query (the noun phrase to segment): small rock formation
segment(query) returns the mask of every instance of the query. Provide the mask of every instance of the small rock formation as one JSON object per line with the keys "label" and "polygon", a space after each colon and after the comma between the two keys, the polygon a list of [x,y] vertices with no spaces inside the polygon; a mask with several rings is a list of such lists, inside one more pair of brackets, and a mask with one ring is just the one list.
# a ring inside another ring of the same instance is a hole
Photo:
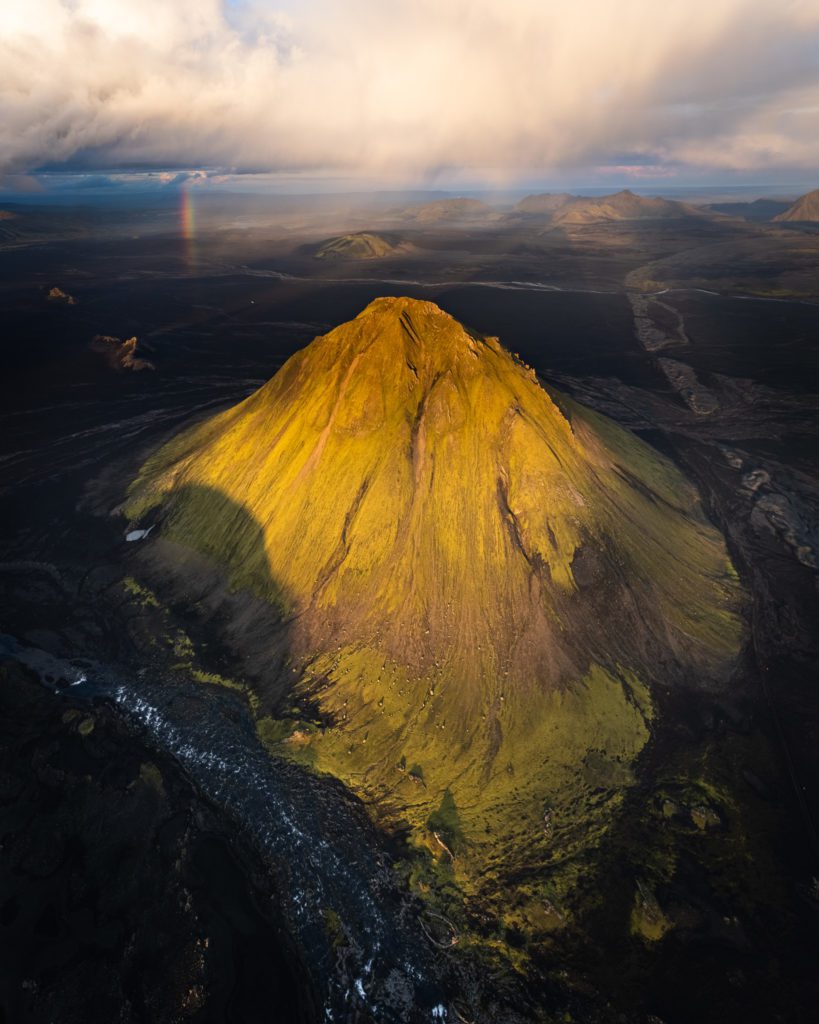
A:
{"label": "small rock formation", "polygon": [[50,302],[55,304],[72,305],[70,306],[76,305],[76,299],[72,296],[56,286],[51,288],[46,299]]}
{"label": "small rock formation", "polygon": [[722,824],[720,816],[713,808],[706,804],[699,804],[690,808],[690,816],[693,823],[699,830],[704,831],[716,828]]}
{"label": "small rock formation", "polygon": [[135,336],[124,341],[117,337],[96,335],[90,345],[91,350],[104,357],[110,368],[118,372],[130,371],[155,370],[154,364],[147,360],[136,355],[136,351],[138,342]]}
{"label": "small rock formation", "polygon": [[637,879],[635,897],[631,917],[631,929],[633,934],[638,935],[648,942],[655,942],[660,940],[672,926],[671,922],[663,911],[652,888],[644,882]]}

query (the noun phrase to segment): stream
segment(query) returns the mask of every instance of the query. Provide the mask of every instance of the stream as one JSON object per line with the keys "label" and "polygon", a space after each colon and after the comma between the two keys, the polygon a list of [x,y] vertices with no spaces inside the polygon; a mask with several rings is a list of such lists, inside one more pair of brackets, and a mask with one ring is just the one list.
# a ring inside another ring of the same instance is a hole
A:
{"label": "stream", "polygon": [[[244,832],[275,876],[285,917],[322,998],[327,1021],[347,1019],[351,1009],[381,1022],[448,1019],[440,967],[416,920],[417,911],[392,882],[389,865],[361,811],[340,787],[319,781],[296,766],[271,759],[257,739],[251,715],[238,697],[192,681],[187,684],[165,678],[130,677],[125,669],[91,662],[56,658],[42,650],[19,643],[14,637],[0,634],[0,655],[23,663],[58,698],[69,690],[72,699],[92,707],[100,700],[115,708],[147,745],[173,758],[206,800]],[[334,913],[345,931],[344,943],[328,941],[325,914]]]}

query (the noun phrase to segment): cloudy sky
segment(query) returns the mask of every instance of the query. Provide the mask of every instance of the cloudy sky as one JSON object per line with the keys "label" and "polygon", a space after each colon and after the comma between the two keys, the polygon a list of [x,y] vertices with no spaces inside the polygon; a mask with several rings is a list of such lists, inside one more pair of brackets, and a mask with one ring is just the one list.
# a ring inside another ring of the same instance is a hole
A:
{"label": "cloudy sky", "polygon": [[22,176],[48,168],[81,171],[206,169],[210,177],[239,172],[273,172],[284,180],[322,177],[400,185],[435,185],[460,180],[504,187],[535,179],[619,176],[625,180],[718,181],[739,175],[770,182],[819,173],[819,0],[314,0],[0,0],[0,175]]}

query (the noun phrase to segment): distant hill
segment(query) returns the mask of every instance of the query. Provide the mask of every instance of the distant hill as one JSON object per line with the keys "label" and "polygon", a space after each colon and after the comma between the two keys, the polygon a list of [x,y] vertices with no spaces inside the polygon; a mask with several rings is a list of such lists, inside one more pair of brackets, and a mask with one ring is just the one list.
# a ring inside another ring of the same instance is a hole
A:
{"label": "distant hill", "polygon": [[367,232],[360,232],[342,235],[325,241],[314,254],[316,259],[343,260],[367,260],[383,258],[415,251],[415,247],[409,243],[400,241],[394,242],[380,235]]}
{"label": "distant hill", "polygon": [[28,208],[18,211],[0,209],[0,251],[25,247],[59,239],[65,239],[80,236],[88,229],[80,215],[72,208],[55,207],[49,208]]}
{"label": "distant hill", "polygon": [[783,212],[773,218],[776,222],[819,222],[819,188],[806,194],[801,197]]}
{"label": "distant hill", "polygon": [[760,198],[750,202],[729,202],[708,204],[707,209],[719,214],[731,217],[736,217],[753,222],[764,222],[776,219],[778,215],[786,211],[790,205],[785,201],[767,198]]}
{"label": "distant hill", "polygon": [[615,194],[599,197],[576,197],[557,210],[553,219],[553,224],[580,225],[609,221],[620,221],[674,219],[704,216],[703,212],[695,207],[679,202],[658,197],[645,197],[636,195],[628,189]]}
{"label": "distant hill", "polygon": [[568,193],[545,193],[526,196],[515,205],[514,212],[530,215],[537,214],[551,214],[578,198]]}
{"label": "distant hill", "polygon": [[484,219],[498,215],[488,204],[476,199],[466,198],[455,198],[438,200],[405,208],[402,212],[405,218],[413,220],[418,223],[429,224],[453,221]]}
{"label": "distant hill", "polygon": [[6,248],[25,243],[29,225],[20,219],[16,213],[6,210],[0,210],[0,248]]}

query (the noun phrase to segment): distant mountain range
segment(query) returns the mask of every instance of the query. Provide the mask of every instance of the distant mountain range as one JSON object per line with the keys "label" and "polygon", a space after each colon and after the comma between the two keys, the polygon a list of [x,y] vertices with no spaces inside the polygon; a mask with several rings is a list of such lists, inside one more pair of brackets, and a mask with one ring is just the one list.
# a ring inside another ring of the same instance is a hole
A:
{"label": "distant mountain range", "polygon": [[515,212],[523,214],[547,214],[552,225],[583,225],[611,221],[654,220],[664,219],[701,218],[708,215],[706,211],[691,205],[658,197],[639,196],[627,189],[614,194],[598,197],[583,197],[566,194],[544,194],[527,196],[516,205]]}
{"label": "distant mountain range", "polygon": [[790,204],[777,199],[761,198],[751,202],[724,202],[698,206],[665,198],[639,196],[627,189],[614,194],[598,197],[583,197],[562,193],[546,193],[527,196],[515,205],[513,215],[547,218],[550,226],[568,226],[620,221],[687,219],[726,216],[757,222],[819,222],[819,190],[812,191]]}

